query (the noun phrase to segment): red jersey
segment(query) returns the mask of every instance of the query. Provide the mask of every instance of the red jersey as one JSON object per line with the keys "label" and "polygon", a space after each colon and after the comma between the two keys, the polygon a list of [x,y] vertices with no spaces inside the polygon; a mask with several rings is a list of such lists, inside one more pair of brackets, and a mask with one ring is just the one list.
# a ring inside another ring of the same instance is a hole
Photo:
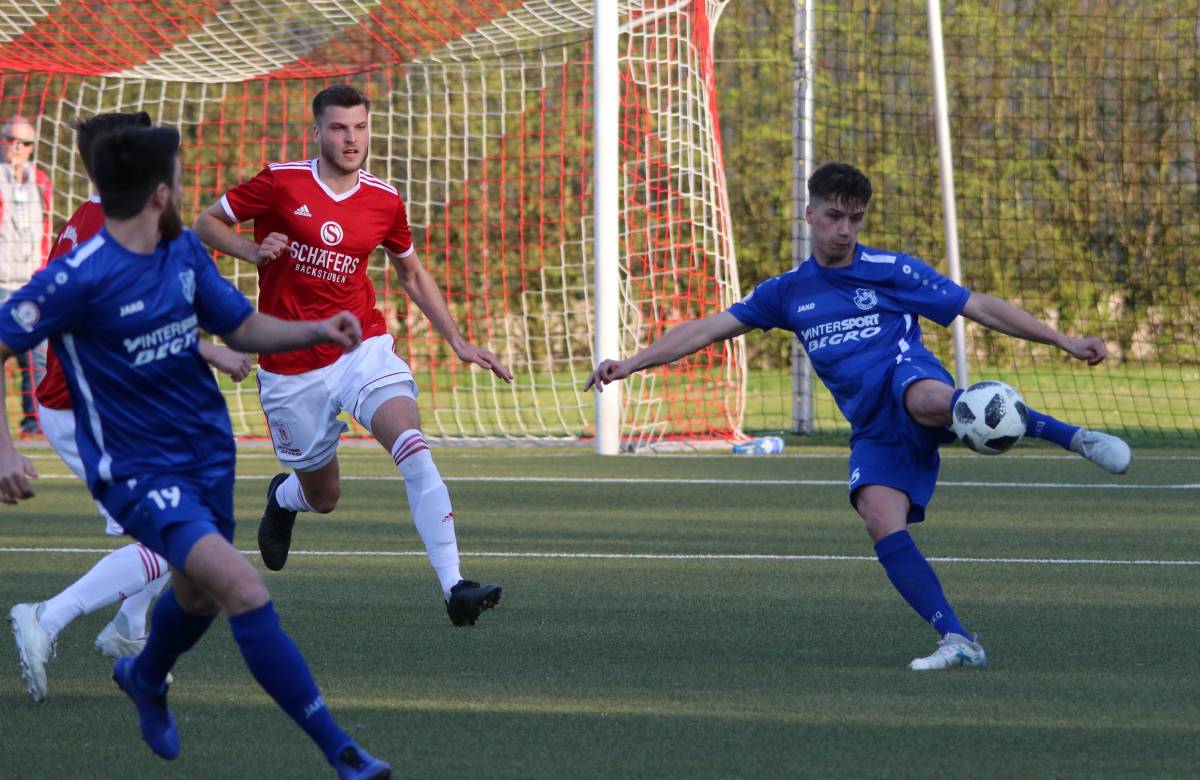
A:
{"label": "red jersey", "polygon": [[[93,196],[74,212],[57,237],[46,260],[46,264],[71,252],[78,246],[98,233],[106,221],[98,197]],[[64,371],[52,348],[47,344],[46,371],[34,394],[39,404],[48,408],[61,410],[70,409],[72,404]]]}
{"label": "red jersey", "polygon": [[[380,245],[399,256],[409,256],[414,250],[404,202],[395,189],[361,169],[357,184],[345,193],[335,194],[319,179],[316,159],[305,161],[271,164],[252,179],[228,191],[220,201],[226,213],[235,223],[253,218],[256,242],[275,231],[288,237],[288,248],[276,259],[259,268],[259,311],[287,320],[320,320],[347,309],[361,321],[364,339],[386,333],[385,319],[376,306],[376,292],[366,272],[369,255]],[[260,365],[269,372],[298,375],[334,363],[345,351],[337,345],[322,345],[308,349],[260,356]]]}

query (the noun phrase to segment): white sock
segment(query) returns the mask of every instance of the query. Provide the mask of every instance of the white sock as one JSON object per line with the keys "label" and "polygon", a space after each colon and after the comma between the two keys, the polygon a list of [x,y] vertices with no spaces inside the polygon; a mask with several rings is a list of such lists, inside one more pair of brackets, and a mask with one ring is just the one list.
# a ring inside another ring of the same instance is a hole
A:
{"label": "white sock", "polygon": [[282,508],[293,511],[308,512],[314,511],[305,498],[302,487],[294,471],[276,488],[276,500]]}
{"label": "white sock", "polygon": [[405,481],[408,500],[414,523],[425,545],[429,559],[440,581],[444,595],[448,600],[451,588],[461,579],[459,555],[453,520],[453,513],[447,489],[430,454],[427,443],[419,429],[409,429],[399,436],[391,451],[392,457]]}
{"label": "white sock", "polygon": [[117,602],[141,590],[167,572],[166,561],[138,543],[125,546],[106,555],[83,576],[59,594],[46,601],[38,622],[52,638],[76,618]]}
{"label": "white sock", "polygon": [[146,627],[148,612],[153,601],[165,588],[171,579],[164,562],[163,568],[164,574],[146,585],[143,589],[129,596],[122,602],[121,607],[112,622],[123,637],[133,640],[145,639],[148,634]]}

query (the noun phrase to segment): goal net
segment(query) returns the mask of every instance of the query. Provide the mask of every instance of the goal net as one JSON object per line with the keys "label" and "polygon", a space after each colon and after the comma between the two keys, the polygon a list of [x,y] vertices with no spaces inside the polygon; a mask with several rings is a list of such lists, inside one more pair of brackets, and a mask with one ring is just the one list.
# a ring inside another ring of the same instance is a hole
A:
{"label": "goal net", "polygon": [[[329,83],[352,82],[372,99],[372,137],[367,170],[398,187],[407,203],[418,254],[445,291],[452,312],[469,341],[491,348],[516,374],[511,386],[460,362],[391,279],[383,253],[374,254],[369,268],[400,351],[417,373],[424,426],[431,436],[544,440],[588,438],[593,433],[593,399],[581,387],[594,364],[592,214],[592,0],[347,0],[98,0],[0,0],[0,114],[29,117],[39,134],[36,162],[54,181],[53,222],[56,230],[90,192],[68,122],[105,111],[142,111],[182,132],[186,221],[269,162],[312,157],[310,99]],[[714,27],[726,0],[628,0],[620,3],[620,311],[622,355],[632,354],[678,322],[721,310],[739,296],[722,169],[711,50]],[[639,375],[623,387],[622,438],[631,447],[670,438],[727,438],[740,432],[743,370],[740,339],[706,350],[678,363]],[[266,435],[253,382],[224,386],[237,434]],[[254,268],[220,256],[220,268],[252,299],[258,287]]]}
{"label": "goal net", "polygon": [[[1049,346],[1014,339],[973,324],[966,329],[971,379],[1003,379],[1021,390],[1031,406],[1078,424],[1164,443],[1195,443],[1200,435],[1200,305],[1198,148],[1200,61],[1196,41],[1200,4],[1196,0],[1079,2],[1016,0],[1004,3],[943,3],[943,28],[963,283],[1010,300],[1071,335],[1103,338],[1110,358],[1094,369]],[[846,160],[870,174],[877,192],[862,239],[870,245],[916,254],[946,270],[926,4],[917,0],[887,3],[849,0],[812,6],[813,147],[815,161]],[[842,431],[846,426],[825,389],[817,385],[815,426],[818,431]],[[925,342],[952,366],[948,331],[925,326]],[[771,426],[750,415],[747,429]],[[744,265],[747,284],[758,275]]]}

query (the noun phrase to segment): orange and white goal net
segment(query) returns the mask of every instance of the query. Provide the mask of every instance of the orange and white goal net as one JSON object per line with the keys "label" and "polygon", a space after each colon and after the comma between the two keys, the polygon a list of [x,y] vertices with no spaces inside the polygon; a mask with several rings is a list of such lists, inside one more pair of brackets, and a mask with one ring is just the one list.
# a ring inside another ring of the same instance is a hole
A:
{"label": "orange and white goal net", "polygon": [[[418,373],[424,426],[431,436],[547,440],[587,437],[593,433],[593,400],[580,387],[593,366],[592,137],[592,0],[345,0],[0,0],[0,114],[28,116],[39,133],[36,161],[54,181],[53,219],[56,229],[89,194],[89,184],[75,152],[70,120],[106,111],[147,110],[157,122],[178,127],[184,139],[185,221],[269,162],[314,156],[309,101],[328,83],[352,82],[373,100],[369,171],[399,188],[407,203],[418,252],[446,293],[452,310],[469,340],[492,348],[517,376],[511,387],[459,362],[394,284],[381,253],[372,257],[371,272],[402,353]],[[619,3],[620,345],[628,356],[680,321],[721,310],[739,295],[725,194],[712,62],[712,34],[726,0],[626,0]],[[623,388],[621,437],[634,446],[670,438],[726,438],[740,429],[744,371],[739,340],[705,350],[679,363],[637,376]],[[226,388],[236,431],[245,437],[266,435],[253,381]],[[220,256],[220,268],[253,298],[257,290],[254,268]]]}

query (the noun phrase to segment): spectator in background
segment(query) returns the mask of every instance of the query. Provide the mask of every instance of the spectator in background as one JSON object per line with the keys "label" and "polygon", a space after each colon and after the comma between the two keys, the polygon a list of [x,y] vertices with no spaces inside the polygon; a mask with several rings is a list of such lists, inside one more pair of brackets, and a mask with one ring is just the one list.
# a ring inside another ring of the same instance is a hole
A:
{"label": "spectator in background", "polygon": [[[50,249],[52,184],[46,173],[38,168],[32,161],[37,140],[36,130],[30,121],[22,117],[14,117],[5,123],[0,133],[0,303],[22,287],[41,266]],[[30,434],[39,432],[35,411],[33,391],[45,371],[45,344],[16,356],[20,377],[21,406],[23,415],[20,425],[22,433]]]}

